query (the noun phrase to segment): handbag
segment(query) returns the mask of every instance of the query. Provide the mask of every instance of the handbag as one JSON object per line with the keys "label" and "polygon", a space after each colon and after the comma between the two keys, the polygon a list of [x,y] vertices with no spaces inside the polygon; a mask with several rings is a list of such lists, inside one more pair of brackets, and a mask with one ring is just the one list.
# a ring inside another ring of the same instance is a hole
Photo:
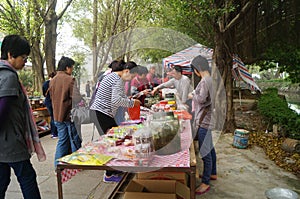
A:
{"label": "handbag", "polygon": [[71,109],[71,121],[78,124],[87,124],[92,123],[92,120],[90,115],[90,111],[89,107],[81,106],[77,106]]}

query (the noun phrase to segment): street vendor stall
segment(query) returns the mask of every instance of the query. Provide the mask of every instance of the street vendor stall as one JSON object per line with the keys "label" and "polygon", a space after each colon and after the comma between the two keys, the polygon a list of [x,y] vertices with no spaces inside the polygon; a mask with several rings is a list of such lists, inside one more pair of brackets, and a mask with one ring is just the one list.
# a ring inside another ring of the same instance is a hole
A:
{"label": "street vendor stall", "polygon": [[33,111],[33,115],[35,118],[36,123],[38,132],[40,134],[45,134],[50,132],[50,119],[51,121],[50,115],[45,105],[44,104],[44,98],[37,97],[39,98],[30,97],[29,100],[30,103]]}
{"label": "street vendor stall", "polygon": [[196,56],[201,55],[206,58],[211,65],[212,59],[213,49],[209,48],[198,43],[188,48],[178,52],[165,58],[162,60],[164,69],[170,68],[175,65],[181,66],[183,71],[183,74],[187,75],[191,75],[192,73],[192,69],[190,65],[192,60],[196,57]]}
{"label": "street vendor stall", "polygon": [[[97,140],[88,143],[77,151],[60,159],[57,168],[58,198],[63,199],[63,191],[62,184],[66,177],[66,170],[117,170],[129,173],[142,173],[151,171],[166,172],[183,172],[187,174],[189,178],[188,198],[195,198],[196,168],[196,161],[190,123],[191,115],[185,111],[177,110],[170,110],[169,106],[165,107],[160,103],[158,108],[167,108],[169,112],[163,112],[153,113],[147,112],[146,117],[142,112],[146,110],[141,106],[141,120],[127,121],[122,125],[111,129]],[[153,122],[157,122],[161,121],[160,128],[148,128],[151,121],[150,127],[154,127]],[[163,144],[174,133],[174,137],[167,143]],[[174,144],[179,144],[174,149]],[[163,119],[157,118],[162,115]],[[155,129],[156,134],[151,130]],[[168,148],[163,150],[165,146]],[[124,178],[121,182],[123,184]],[[113,197],[114,193],[110,195]]]}

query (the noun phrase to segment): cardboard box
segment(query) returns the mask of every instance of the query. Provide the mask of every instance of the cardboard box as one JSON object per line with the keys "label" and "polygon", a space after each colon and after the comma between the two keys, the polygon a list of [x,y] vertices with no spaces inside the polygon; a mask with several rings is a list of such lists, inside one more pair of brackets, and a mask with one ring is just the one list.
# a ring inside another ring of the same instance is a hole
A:
{"label": "cardboard box", "polygon": [[167,172],[159,171],[156,171],[152,172],[140,173],[136,174],[136,178],[138,179],[149,180],[175,180],[180,182],[187,186],[188,182],[188,177],[186,173],[184,172]]}
{"label": "cardboard box", "polygon": [[180,198],[185,199],[190,199],[190,189],[185,185],[181,183],[174,180],[143,180],[135,179],[131,181],[130,181],[128,185],[125,190],[124,199],[154,199],[152,198],[159,199],[176,199]]}

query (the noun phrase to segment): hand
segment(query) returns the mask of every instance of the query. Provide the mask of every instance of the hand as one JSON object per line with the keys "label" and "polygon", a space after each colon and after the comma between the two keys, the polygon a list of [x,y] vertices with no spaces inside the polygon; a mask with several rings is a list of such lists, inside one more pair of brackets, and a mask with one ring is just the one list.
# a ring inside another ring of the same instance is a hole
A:
{"label": "hand", "polygon": [[151,91],[151,95],[155,95],[155,94],[158,89],[157,87],[154,87],[152,93]]}
{"label": "hand", "polygon": [[151,92],[151,89],[147,89],[143,90],[143,92],[144,95],[150,94],[148,93]]}
{"label": "hand", "polygon": [[140,106],[141,103],[140,100],[134,99],[134,107],[139,106]]}

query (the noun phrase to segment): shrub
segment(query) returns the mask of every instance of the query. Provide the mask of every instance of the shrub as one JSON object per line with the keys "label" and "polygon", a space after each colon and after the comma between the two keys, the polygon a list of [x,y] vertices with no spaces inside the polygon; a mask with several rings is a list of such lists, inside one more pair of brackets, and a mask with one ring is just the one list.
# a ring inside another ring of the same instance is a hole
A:
{"label": "shrub", "polygon": [[271,125],[276,124],[280,126],[281,128],[281,133],[285,136],[291,138],[300,140],[300,115],[299,115],[288,107],[288,104],[285,99],[279,96],[277,88],[268,88],[260,98],[258,102],[258,108],[260,112],[261,115],[266,119],[270,126]]}

